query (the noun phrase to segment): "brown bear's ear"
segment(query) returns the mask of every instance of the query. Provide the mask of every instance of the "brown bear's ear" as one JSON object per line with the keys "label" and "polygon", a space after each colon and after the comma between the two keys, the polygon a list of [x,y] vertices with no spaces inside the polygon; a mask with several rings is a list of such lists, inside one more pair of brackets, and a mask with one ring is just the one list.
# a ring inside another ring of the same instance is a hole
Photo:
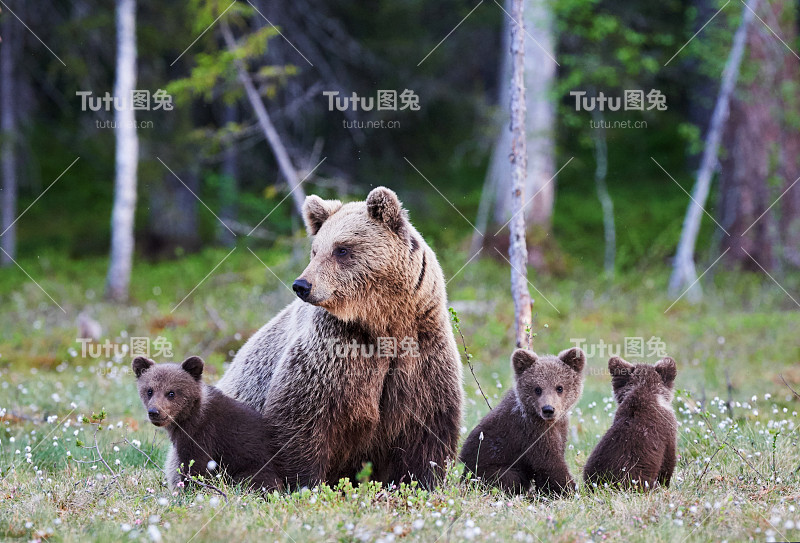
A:
{"label": "brown bear's ear", "polygon": [[609,359],[608,368],[612,377],[612,388],[616,390],[622,387],[627,383],[634,368],[634,366],[621,358],[614,356]]}
{"label": "brown bear's ear", "polygon": [[516,375],[520,375],[529,368],[533,366],[538,360],[538,356],[532,351],[524,349],[516,349],[511,357],[512,366]]}
{"label": "brown bear's ear", "polygon": [[146,371],[154,365],[153,361],[141,356],[134,359],[132,363],[132,368],[137,379]]}
{"label": "brown bear's ear", "polygon": [[676,362],[671,357],[665,357],[657,363],[656,363],[654,367],[656,371],[660,375],[663,382],[668,388],[672,388],[677,374]]}
{"label": "brown bear's ear", "polygon": [[189,373],[195,380],[199,381],[202,376],[204,363],[200,357],[193,356],[188,358],[183,362],[181,366],[183,370]]}
{"label": "brown bear's ear", "polygon": [[391,230],[396,233],[400,233],[404,223],[405,217],[405,211],[395,192],[385,187],[377,187],[370,192],[366,201],[368,213],[369,217],[376,221],[384,224]]}
{"label": "brown bear's ear", "polygon": [[303,217],[309,237],[316,235],[322,225],[328,218],[339,210],[343,206],[340,200],[325,200],[315,195],[310,195],[306,197],[303,206]]}
{"label": "brown bear's ear", "polygon": [[570,349],[562,351],[558,356],[561,361],[576,372],[581,373],[584,367],[586,360],[586,354],[579,348],[575,347]]}

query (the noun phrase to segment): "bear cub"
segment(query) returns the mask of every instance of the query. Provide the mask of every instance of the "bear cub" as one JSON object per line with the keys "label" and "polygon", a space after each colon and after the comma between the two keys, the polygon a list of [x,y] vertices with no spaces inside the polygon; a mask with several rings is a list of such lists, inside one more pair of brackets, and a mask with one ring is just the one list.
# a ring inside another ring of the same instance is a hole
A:
{"label": "bear cub", "polygon": [[172,444],[165,469],[169,484],[173,489],[181,482],[190,483],[190,476],[209,476],[222,469],[236,482],[246,481],[250,488],[270,490],[283,488],[273,459],[275,451],[271,444],[272,428],[259,412],[244,404],[226,396],[216,388],[202,383],[203,361],[198,357],[189,357],[180,365],[172,363],[156,364],[145,357],[137,357],[131,364],[136,377],[139,394],[152,424],[166,429]]}
{"label": "bear cub", "polygon": [[672,358],[665,357],[653,366],[645,364],[631,364],[618,357],[612,357],[608,363],[614,395],[618,406],[612,425],[590,455],[584,469],[584,481],[591,487],[606,484],[626,488],[645,490],[653,488],[656,484],[668,487],[676,464],[677,434],[677,420],[671,405],[673,397],[673,387],[677,372],[676,363]]}
{"label": "bear cub", "polygon": [[548,355],[540,357],[530,350],[516,349],[511,358],[516,384],[494,409],[486,415],[468,437],[459,456],[465,466],[465,476],[470,472],[489,484],[513,494],[527,493],[533,483],[537,490],[546,494],[559,495],[575,490],[575,485],[565,460],[565,450],[569,425],[568,412],[578,401],[583,387],[583,370],[586,359],[584,352],[577,347],[561,352],[558,356]]}

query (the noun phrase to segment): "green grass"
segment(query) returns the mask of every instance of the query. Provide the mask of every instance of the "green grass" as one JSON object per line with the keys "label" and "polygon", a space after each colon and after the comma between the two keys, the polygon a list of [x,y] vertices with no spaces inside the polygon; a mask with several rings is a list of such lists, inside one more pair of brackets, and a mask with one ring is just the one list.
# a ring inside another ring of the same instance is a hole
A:
{"label": "green grass", "polygon": [[[530,274],[536,311],[534,349],[553,353],[570,346],[571,338],[585,338],[585,343],[621,343],[626,336],[660,337],[678,364],[676,409],[680,423],[679,461],[672,487],[645,495],[599,491],[561,500],[509,498],[461,481],[458,465],[433,493],[407,487],[388,491],[371,484],[353,487],[348,481],[288,495],[256,496],[218,482],[229,498],[227,504],[212,491],[172,493],[164,486],[161,474],[124,439],[136,440],[158,465],[163,463],[168,443],[164,434],[146,423],[129,368],[130,357],[83,358],[76,340],[76,315],[85,310],[102,324],[105,337],[120,345],[133,336],[166,337],[176,360],[195,353],[210,361],[208,380],[215,381],[246,337],[294,297],[245,247],[239,247],[177,309],[173,309],[229,251],[215,248],[174,261],[135,265],[132,303],[120,307],[101,300],[106,259],[71,260],[56,252],[18,261],[65,310],[65,314],[17,268],[0,270],[0,467],[0,538],[27,540],[47,535],[54,541],[147,539],[158,534],[166,541],[241,540],[254,535],[280,541],[379,540],[571,541],[575,540],[674,541],[799,539],[800,531],[787,522],[800,522],[798,403],[778,376],[800,389],[797,307],[765,276],[722,271],[704,278],[705,302],[694,307],[681,300],[665,313],[673,300],[665,296],[666,272],[658,265],[610,280],[580,269],[568,279]],[[457,311],[476,375],[493,406],[511,385],[512,309],[506,265],[488,259],[473,261],[448,284],[450,301]],[[589,358],[585,392],[572,416],[567,460],[575,476],[610,421],[614,410],[604,356]],[[252,249],[287,285],[306,266],[305,242],[297,240],[268,249]],[[468,367],[464,366],[465,405],[464,433],[488,411]],[[77,443],[92,446],[95,427],[79,418],[105,409],[109,417],[96,437],[108,466],[76,462],[96,457]],[[448,279],[460,269],[469,256],[449,246],[436,248]],[[800,288],[797,276],[780,279],[790,294]],[[720,401],[728,401],[728,379],[734,404],[732,420]]]}

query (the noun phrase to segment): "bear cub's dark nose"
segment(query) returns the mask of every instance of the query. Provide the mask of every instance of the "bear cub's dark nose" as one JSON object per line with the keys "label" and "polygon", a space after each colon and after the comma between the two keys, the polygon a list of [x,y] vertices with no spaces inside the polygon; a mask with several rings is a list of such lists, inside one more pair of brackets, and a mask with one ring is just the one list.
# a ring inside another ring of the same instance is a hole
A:
{"label": "bear cub's dark nose", "polygon": [[301,300],[307,301],[311,291],[312,285],[307,281],[303,279],[298,279],[293,282],[292,289]]}
{"label": "bear cub's dark nose", "polygon": [[542,413],[545,419],[546,418],[552,418],[554,415],[555,411],[554,407],[553,407],[549,405],[546,405],[542,407]]}
{"label": "bear cub's dark nose", "polygon": [[151,420],[156,420],[160,418],[160,412],[155,408],[149,408],[148,411],[148,415]]}

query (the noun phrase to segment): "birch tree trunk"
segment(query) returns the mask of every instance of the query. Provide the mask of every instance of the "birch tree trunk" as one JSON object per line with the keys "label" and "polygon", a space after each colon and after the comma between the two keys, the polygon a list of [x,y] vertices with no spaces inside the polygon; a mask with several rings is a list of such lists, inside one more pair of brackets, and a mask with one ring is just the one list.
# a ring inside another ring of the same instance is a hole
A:
{"label": "birch tree trunk", "polygon": [[511,163],[511,206],[512,216],[510,224],[509,253],[509,260],[511,264],[511,290],[515,308],[515,330],[517,347],[530,348],[531,300],[527,282],[528,253],[526,243],[526,223],[524,210],[526,193],[525,183],[527,172],[527,140],[525,128],[526,114],[524,30],[523,25],[523,0],[511,0],[512,18],[521,24],[512,24],[510,45],[512,64],[512,71],[510,101],[512,142],[510,151]]}
{"label": "birch tree trunk", "polygon": [[547,0],[526,0],[523,17],[526,32],[523,36],[525,57],[525,69],[524,78],[525,86],[527,157],[527,173],[525,183],[526,197],[531,200],[525,205],[525,219],[528,229],[532,225],[540,225],[548,231],[551,223],[555,193],[554,182],[550,181],[555,172],[555,105],[552,94],[556,75],[556,64],[548,55],[555,55],[555,41],[553,27],[553,17],[550,4]]}
{"label": "birch tree trunk", "polygon": [[604,259],[604,272],[609,276],[613,276],[615,270],[616,238],[613,202],[609,193],[606,180],[608,167],[607,140],[603,123],[604,117],[599,108],[595,108],[592,112],[595,122],[598,126],[592,133],[595,149],[596,166],[595,179],[596,189],[603,213],[604,235],[605,244]]}
{"label": "birch tree trunk", "polygon": [[[748,29],[754,17],[753,11],[744,6],[742,20],[734,36],[733,45],[722,74],[722,81],[706,138],[703,154],[695,186],[692,191],[692,199],[688,205],[668,287],[669,294],[673,296],[692,284],[687,296],[688,301],[697,301],[703,296],[699,282],[695,283],[697,276],[694,259],[694,253],[704,207],[707,201],[712,178],[718,159],[718,151],[723,131],[729,112],[730,98],[736,84],[745,47]],[[758,0],[752,0],[750,4],[752,10],[757,9]]]}
{"label": "birch tree trunk", "polygon": [[0,256],[0,265],[6,266],[10,265],[16,253],[16,227],[13,223],[16,217],[17,203],[17,188],[15,142],[16,135],[15,74],[14,61],[16,57],[12,48],[18,48],[16,41],[19,36],[15,31],[11,15],[7,13],[2,19],[0,30],[2,37],[0,48],[0,136],[2,140],[2,147],[0,159],[2,163],[2,227],[0,227],[0,246],[4,251]]}
{"label": "birch tree trunk", "polygon": [[130,99],[136,84],[136,0],[116,0],[117,46],[116,75],[114,95],[126,103],[125,107],[115,110],[116,135],[115,174],[115,186],[111,225],[111,250],[106,289],[107,296],[112,300],[125,301],[128,296],[134,246],[134,220],[137,192],[138,140],[135,122],[135,116]]}
{"label": "birch tree trunk", "polygon": [[[277,131],[271,121],[265,106],[243,63],[238,58],[235,62],[239,80],[243,86],[247,97],[269,144],[275,156],[282,174],[288,183],[298,217],[302,215],[302,209],[306,194],[300,185],[301,181],[295,168]],[[220,23],[224,40],[228,49],[232,52],[236,50],[236,44],[228,23],[223,19]]]}
{"label": "birch tree trunk", "polygon": [[[551,179],[555,171],[555,156],[554,135],[555,107],[552,98],[556,64],[545,52],[553,53],[555,46],[552,16],[549,6],[544,0],[525,0],[524,12],[526,33],[524,34],[525,70],[524,78],[527,99],[526,126],[527,147],[529,152],[526,168],[525,189],[528,200],[524,210],[526,225],[538,225],[548,231],[551,223],[555,190],[555,184]],[[508,183],[511,178],[509,155],[512,137],[507,115],[504,111],[499,120],[502,127],[495,144],[488,169],[476,225],[481,232],[486,232],[489,222],[498,227],[504,224],[512,215],[513,200]],[[510,34],[516,24],[506,15],[502,47],[499,91],[499,104],[507,104],[510,98],[511,64],[513,60],[508,54]],[[510,12],[513,8],[511,0],[506,1],[506,10]],[[496,229],[487,233],[487,241],[491,241]],[[479,246],[478,239],[473,239],[472,246],[475,251]],[[493,207],[493,214],[487,211]]]}

